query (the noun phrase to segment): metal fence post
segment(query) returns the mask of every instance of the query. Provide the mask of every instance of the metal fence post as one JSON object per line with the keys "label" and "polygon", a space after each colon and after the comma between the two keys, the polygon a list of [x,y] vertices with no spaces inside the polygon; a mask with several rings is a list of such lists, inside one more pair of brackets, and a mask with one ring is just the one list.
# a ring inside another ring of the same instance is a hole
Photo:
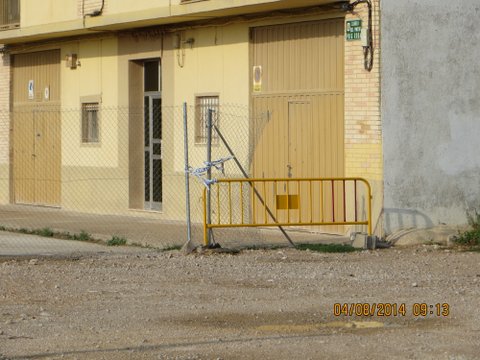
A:
{"label": "metal fence post", "polygon": [[[212,127],[213,109],[208,109],[207,124],[206,123],[207,131],[207,155],[206,153],[207,159],[207,168],[208,166],[207,175],[208,186],[207,193],[207,202],[206,206],[207,214],[207,224],[211,224],[211,182],[210,184],[211,176],[211,161],[212,139]],[[211,229],[209,229],[207,236],[208,242],[207,246],[212,246],[212,238]]]}
{"label": "metal fence post", "polygon": [[188,144],[188,128],[187,121],[188,117],[187,112],[187,104],[188,103],[184,102],[183,107],[183,112],[184,134],[184,146],[185,168],[185,179],[186,201],[186,210],[187,232],[187,243],[191,243],[191,223],[190,200],[189,176],[189,167]]}

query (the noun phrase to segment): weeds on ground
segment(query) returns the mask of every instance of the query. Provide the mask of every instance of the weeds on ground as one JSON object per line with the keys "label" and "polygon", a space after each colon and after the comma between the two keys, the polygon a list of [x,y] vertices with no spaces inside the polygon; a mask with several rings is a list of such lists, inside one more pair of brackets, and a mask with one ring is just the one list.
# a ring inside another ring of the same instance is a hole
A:
{"label": "weeds on ground", "polygon": [[89,241],[93,240],[92,236],[88,233],[83,230],[79,233],[81,234],[74,234],[73,236],[73,240],[80,241]]}
{"label": "weeds on ground", "polygon": [[48,227],[45,227],[41,229],[14,228],[4,226],[0,226],[0,231],[5,231],[9,232],[25,234],[30,235],[36,235],[44,237],[52,237],[58,239],[66,240],[85,241],[96,243],[102,242],[99,240],[94,238],[88,233],[82,230],[79,234],[72,234],[68,232],[61,232],[55,231]]}
{"label": "weeds on ground", "polygon": [[46,227],[38,230],[34,230],[33,233],[33,234],[38,235],[44,237],[53,237],[54,235],[54,231],[48,227]]}
{"label": "weeds on ground", "polygon": [[359,250],[355,248],[350,245],[346,244],[299,244],[295,247],[300,250],[307,250],[326,253],[346,253],[358,251]]}
{"label": "weeds on ground", "polygon": [[243,247],[242,250],[253,250],[251,251],[260,250],[275,250],[287,248],[287,246],[285,245],[248,245],[250,246]]}
{"label": "weeds on ground", "polygon": [[456,236],[454,242],[459,245],[468,247],[472,250],[480,250],[480,212],[479,214],[475,208],[472,212],[467,212],[467,217],[468,223],[472,229],[458,234],[460,235]]}
{"label": "weeds on ground", "polygon": [[170,245],[172,246],[168,246],[161,248],[160,247],[160,251],[166,252],[168,251],[172,251],[181,250],[182,246],[178,245]]}
{"label": "weeds on ground", "polygon": [[125,238],[116,236],[112,236],[112,238],[106,242],[107,246],[122,246],[126,245],[127,241]]}

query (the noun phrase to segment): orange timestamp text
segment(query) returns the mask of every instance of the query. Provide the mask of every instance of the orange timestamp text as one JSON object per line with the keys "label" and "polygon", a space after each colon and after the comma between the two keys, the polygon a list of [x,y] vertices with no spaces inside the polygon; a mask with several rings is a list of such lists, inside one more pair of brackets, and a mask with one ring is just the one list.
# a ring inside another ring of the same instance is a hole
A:
{"label": "orange timestamp text", "polygon": [[437,303],[431,304],[422,302],[424,303],[415,303],[410,306],[404,303],[335,303],[333,307],[333,315],[337,317],[371,317],[375,316],[380,317],[397,317],[411,315],[415,317],[426,317],[430,316],[441,317],[448,317],[450,314],[450,305],[447,303]]}

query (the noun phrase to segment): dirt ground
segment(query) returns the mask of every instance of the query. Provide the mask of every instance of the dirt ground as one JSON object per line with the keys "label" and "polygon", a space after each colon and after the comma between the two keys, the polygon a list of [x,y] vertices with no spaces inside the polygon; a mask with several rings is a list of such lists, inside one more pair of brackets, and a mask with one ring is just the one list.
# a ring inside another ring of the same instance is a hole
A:
{"label": "dirt ground", "polygon": [[[0,359],[325,359],[478,359],[480,355],[480,253],[459,252],[432,246],[421,246],[416,248],[363,251],[350,254],[324,254],[291,250],[250,250],[236,254],[199,254],[186,256],[177,251],[161,253],[133,248],[125,253],[104,253],[72,257],[0,258]],[[344,304],[357,315],[334,316],[335,303]],[[366,304],[376,315],[361,316],[359,307],[350,308],[350,304]],[[381,316],[382,304],[388,304],[383,310],[397,308],[397,316]],[[427,314],[413,314],[423,310],[417,303],[426,303]]]}

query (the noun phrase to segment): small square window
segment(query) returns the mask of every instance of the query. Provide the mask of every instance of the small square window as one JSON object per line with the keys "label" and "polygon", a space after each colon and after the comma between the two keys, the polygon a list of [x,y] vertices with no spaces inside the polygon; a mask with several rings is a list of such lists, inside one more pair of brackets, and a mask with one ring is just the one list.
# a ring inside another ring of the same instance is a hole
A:
{"label": "small square window", "polygon": [[[198,144],[207,144],[207,130],[208,115],[210,110],[212,110],[212,125],[219,126],[219,96],[197,96],[195,103],[195,142]],[[218,135],[212,128],[212,143],[218,143]]]}
{"label": "small square window", "polygon": [[82,103],[82,143],[99,143],[99,103]]}

